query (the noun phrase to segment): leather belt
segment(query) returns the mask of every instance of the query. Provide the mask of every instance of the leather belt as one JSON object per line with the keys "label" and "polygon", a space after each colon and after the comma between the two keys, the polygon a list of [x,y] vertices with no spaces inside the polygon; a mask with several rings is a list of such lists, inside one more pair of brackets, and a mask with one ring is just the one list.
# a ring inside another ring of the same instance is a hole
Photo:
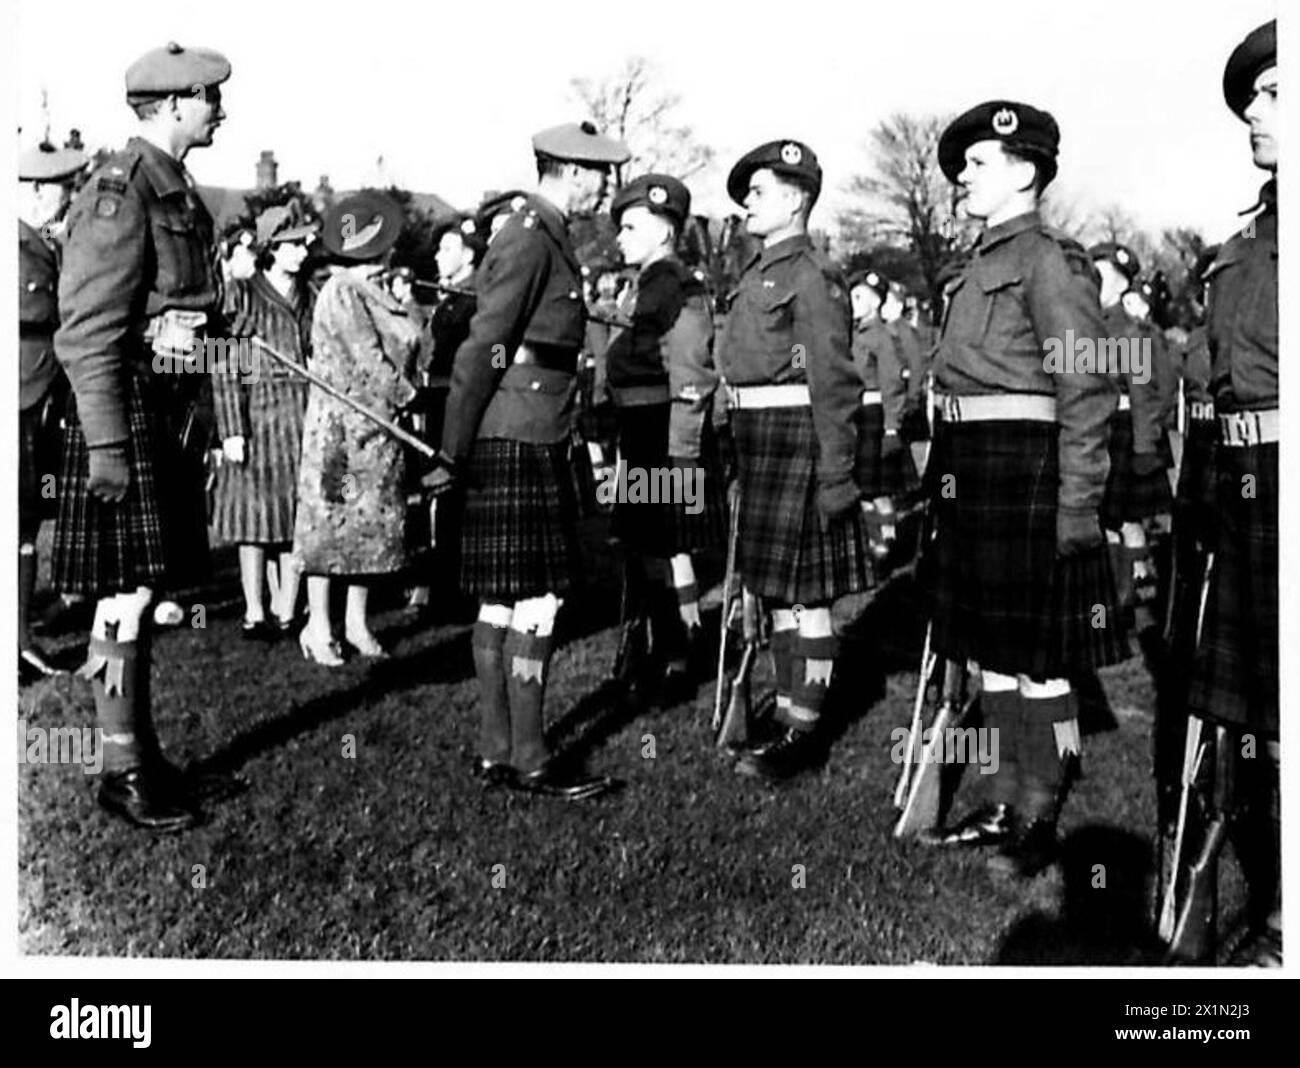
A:
{"label": "leather belt", "polygon": [[936,402],[944,422],[1025,421],[1056,422],[1056,404],[1054,396],[1039,394],[1002,394],[957,396],[936,394]]}
{"label": "leather belt", "polygon": [[1278,409],[1244,411],[1219,414],[1220,444],[1230,447],[1247,447],[1280,442],[1280,414]]}
{"label": "leather belt", "polygon": [[656,404],[666,404],[671,401],[668,383],[655,383],[639,385],[618,387],[609,386],[609,392],[615,404],[620,407],[645,406]]}
{"label": "leather belt", "polygon": [[808,386],[804,384],[749,386],[729,387],[728,394],[731,408],[741,410],[810,406],[811,402]]}
{"label": "leather belt", "polygon": [[883,398],[882,391],[878,390],[863,390],[861,398],[861,402],[863,406],[874,405],[879,405],[883,403]]}
{"label": "leather belt", "polygon": [[558,346],[530,343],[526,342],[518,348],[512,360],[513,365],[537,366],[552,370],[565,372],[571,374],[575,373],[577,360],[577,350]]}

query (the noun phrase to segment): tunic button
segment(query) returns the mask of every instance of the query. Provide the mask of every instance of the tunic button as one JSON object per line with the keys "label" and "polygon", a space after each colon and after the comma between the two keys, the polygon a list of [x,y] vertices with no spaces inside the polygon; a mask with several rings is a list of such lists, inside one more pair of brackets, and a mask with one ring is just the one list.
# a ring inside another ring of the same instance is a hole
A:
{"label": "tunic button", "polygon": [[26,287],[28,292],[33,292],[37,291],[38,287],[38,283],[32,281],[28,282]]}
{"label": "tunic button", "polygon": [[540,382],[536,380],[530,383],[530,388],[535,391],[540,390]]}
{"label": "tunic button", "polygon": [[579,295],[578,291],[572,289],[569,293],[569,297],[572,299],[578,299]]}

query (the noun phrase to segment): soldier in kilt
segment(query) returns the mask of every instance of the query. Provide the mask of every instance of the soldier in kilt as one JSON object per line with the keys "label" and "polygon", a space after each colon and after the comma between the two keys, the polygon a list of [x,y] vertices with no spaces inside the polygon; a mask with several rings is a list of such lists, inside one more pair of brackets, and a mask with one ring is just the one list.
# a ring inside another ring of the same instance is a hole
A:
{"label": "soldier in kilt", "polygon": [[1154,595],[1155,571],[1145,526],[1171,511],[1172,494],[1166,471],[1170,456],[1163,423],[1161,388],[1162,368],[1157,368],[1153,330],[1129,312],[1136,304],[1128,295],[1139,285],[1140,261],[1130,248],[1114,241],[1095,245],[1088,251],[1100,277],[1100,297],[1108,347],[1118,366],[1119,404],[1110,421],[1109,452],[1111,466],[1101,512],[1122,611],[1132,613],[1141,588],[1145,603]]}
{"label": "soldier in kilt", "polygon": [[1206,330],[1212,364],[1210,387],[1219,424],[1213,501],[1204,510],[1218,515],[1217,531],[1210,533],[1214,553],[1201,642],[1193,660],[1189,710],[1194,715],[1227,728],[1233,756],[1233,846],[1247,881],[1252,938],[1236,953],[1235,964],[1281,965],[1279,741],[1278,518],[1279,469],[1277,164],[1278,152],[1276,21],[1271,21],[1251,32],[1229,57],[1223,81],[1227,104],[1249,127],[1254,165],[1271,174],[1260,193],[1258,214],[1224,243],[1206,274],[1210,289]]}
{"label": "soldier in kilt", "polygon": [[98,599],[83,676],[92,680],[98,726],[102,729],[104,776],[97,796],[104,807],[134,824],[157,831],[183,830],[198,820],[197,796],[218,783],[189,781],[164,758],[154,733],[148,697],[151,662],[147,608],[157,588],[173,583],[181,564],[207,556],[202,482],[188,479],[182,441],[191,413],[176,407],[183,393],[168,379],[202,357],[205,333],[215,330],[221,303],[221,280],[213,241],[212,222],[182,161],[192,148],[209,145],[222,118],[220,85],[230,76],[230,63],[219,53],[172,44],[142,56],[126,73],[127,99],[139,119],[139,133],[93,174],[70,210],[59,296],[61,322],[54,348],[75,395],[67,420],[53,566],[54,583],[61,591]]}
{"label": "soldier in kilt", "polygon": [[862,383],[861,405],[856,414],[858,422],[858,446],[854,477],[863,493],[862,511],[874,558],[879,561],[887,557],[896,534],[894,501],[903,495],[908,485],[903,466],[909,462],[900,432],[907,396],[907,383],[898,342],[879,312],[889,289],[889,280],[876,270],[856,272],[848,281],[853,314],[852,357]]}
{"label": "soldier in kilt", "polygon": [[[626,551],[628,594],[637,603],[634,641],[642,642],[647,618],[653,630],[654,650],[641,682],[671,705],[689,692],[688,654],[700,629],[698,593],[691,553],[713,550],[723,538],[724,510],[710,414],[719,384],[712,357],[713,325],[708,292],[701,276],[684,265],[676,254],[677,240],[690,211],[690,193],[680,181],[667,175],[647,174],[626,185],[615,197],[611,211],[624,261],[640,273],[620,303],[620,312],[631,324],[615,332],[607,349],[608,383],[618,419],[618,459],[615,480],[614,532]],[[632,492],[633,484],[654,487],[648,500]]]}
{"label": "soldier in kilt", "polygon": [[576,523],[578,506],[570,466],[575,371],[586,317],[579,269],[566,227],[569,214],[595,209],[604,196],[610,167],[628,160],[629,150],[586,123],[546,129],[532,139],[539,179],[537,192],[527,196],[492,239],[477,275],[478,302],[468,336],[455,356],[438,465],[424,480],[434,494],[464,487],[461,586],[481,602],[472,642],[480,693],[479,756],[474,769],[484,783],[574,800],[599,796],[612,786],[608,779],[583,775],[552,760],[543,732],[543,696],[554,640],[554,623],[562,600],[575,583],[581,566]]}
{"label": "soldier in kilt", "polygon": [[[305,368],[310,344],[312,296],[301,275],[317,226],[297,221],[288,208],[277,206],[266,209],[257,221],[261,267],[249,280],[233,280],[228,286],[226,311],[231,335],[248,347],[227,355],[225,366],[212,369],[217,428],[224,460],[218,472],[212,523],[217,540],[238,546],[239,571],[245,600],[243,636],[250,640],[271,640],[292,628],[301,576],[291,560],[298,476],[307,394],[307,384],[243,339],[257,337]],[[264,601],[267,550],[280,548],[273,626],[267,622]]]}
{"label": "soldier in kilt", "polygon": [[854,478],[862,384],[851,353],[851,308],[844,277],[807,235],[808,218],[822,187],[822,170],[812,150],[798,141],[770,141],[746,154],[732,168],[726,185],[731,198],[745,207],[747,230],[763,242],[738,281],[717,351],[717,363],[731,395],[731,424],[738,466],[740,507],[737,565],[743,584],[771,609],[778,733],[740,756],[736,771],[778,781],[810,767],[821,745],[818,728],[838,649],[829,607],[836,597],[868,590],[873,580],[868,541],[861,515],[862,492]]}
{"label": "soldier in kilt", "polygon": [[46,477],[58,463],[58,429],[68,387],[54,354],[53,336],[59,322],[57,298],[60,250],[54,235],[61,228],[75,178],[82,173],[89,160],[82,152],[45,143],[22,154],[17,165],[21,183],[18,239],[20,336],[19,341],[19,453],[18,664],[20,685],[58,673],[32,639],[30,613],[38,572],[36,544],[41,523],[46,520],[50,494],[43,492]]}
{"label": "soldier in kilt", "polygon": [[1022,103],[992,100],[954,119],[939,140],[939,162],[946,177],[964,189],[967,212],[985,225],[964,273],[949,285],[950,302],[934,368],[943,411],[926,474],[935,529],[921,561],[921,581],[930,606],[933,649],[942,658],[979,667],[984,728],[997,731],[998,770],[991,778],[992,799],[941,840],[948,844],[1001,846],[993,870],[1029,878],[1055,857],[1057,819],[1081,745],[1072,676],[1121,660],[1128,652],[1118,618],[1099,513],[1107,472],[1107,425],[1118,395],[1113,377],[1081,364],[1063,346],[1104,337],[1095,273],[1083,248],[1047,229],[1037,212],[1040,193],[1056,174],[1059,131],[1052,115]]}

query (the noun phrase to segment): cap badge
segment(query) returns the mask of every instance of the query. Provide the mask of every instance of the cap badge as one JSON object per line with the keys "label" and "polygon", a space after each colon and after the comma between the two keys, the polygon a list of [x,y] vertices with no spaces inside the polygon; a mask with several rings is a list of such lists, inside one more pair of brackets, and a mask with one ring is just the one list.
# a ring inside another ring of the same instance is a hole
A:
{"label": "cap badge", "polygon": [[463,220],[460,226],[461,232],[466,235],[473,235],[476,231],[474,220],[468,218]]}
{"label": "cap badge", "polygon": [[797,166],[803,161],[803,152],[800,146],[792,142],[788,142],[783,145],[780,151],[781,158],[784,163],[791,166]]}
{"label": "cap badge", "polygon": [[650,203],[660,207],[669,201],[667,191],[663,186],[655,185],[649,188],[647,195]]}
{"label": "cap badge", "polygon": [[867,274],[865,280],[868,285],[874,287],[879,285],[880,280],[878,275],[874,271]]}
{"label": "cap badge", "polygon": [[1116,251],[1116,261],[1123,266],[1129,262],[1129,256],[1126,250],[1121,248]]}
{"label": "cap badge", "polygon": [[515,196],[510,202],[510,207],[512,211],[519,211],[526,205],[526,198],[521,195],[519,196]]}
{"label": "cap badge", "polygon": [[994,131],[1001,136],[1005,137],[1010,136],[1018,130],[1019,120],[1015,112],[1007,107],[996,112],[992,119],[992,126]]}

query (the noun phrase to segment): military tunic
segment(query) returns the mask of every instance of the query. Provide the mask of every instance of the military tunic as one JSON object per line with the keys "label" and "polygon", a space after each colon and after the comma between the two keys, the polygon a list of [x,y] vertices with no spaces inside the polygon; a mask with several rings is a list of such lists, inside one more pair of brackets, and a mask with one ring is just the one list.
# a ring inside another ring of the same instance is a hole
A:
{"label": "military tunic", "polygon": [[[1058,509],[1086,518],[1100,508],[1108,471],[1107,422],[1118,401],[1112,376],[1090,372],[1048,373],[1049,344],[1104,337],[1094,270],[1081,248],[1049,231],[1033,211],[985,230],[962,274],[948,284],[948,304],[934,367],[937,390],[947,398],[926,474],[936,530],[921,560],[922,583],[930,602],[934,647],[939,655],[961,662],[974,659],[983,669],[1041,679],[1061,677],[1123,659],[1128,651],[1114,609],[1115,596],[1104,545],[1063,559],[1056,554]],[[1041,397],[1051,419],[964,420],[957,407],[968,398],[998,398],[1008,395]],[[1109,625],[1096,627],[1098,605]]]}
{"label": "military tunic", "polygon": [[[1172,460],[1165,429],[1168,371],[1163,339],[1148,325],[1135,320],[1117,303],[1102,313],[1107,339],[1124,344],[1126,348],[1115,347],[1117,357],[1127,351],[1130,366],[1114,375],[1122,398],[1110,420],[1109,448],[1110,468],[1102,511],[1103,526],[1118,531],[1124,522],[1138,522],[1170,511],[1172,496],[1165,470]],[[1160,463],[1159,468],[1141,475],[1133,468],[1136,456],[1155,457]]]}
{"label": "military tunic", "polygon": [[725,384],[743,398],[745,387],[782,385],[807,388],[808,400],[778,407],[745,408],[743,399],[732,414],[740,490],[738,569],[747,588],[778,603],[816,605],[869,588],[873,578],[858,503],[862,494],[853,479],[862,384],[851,355],[851,312],[843,276],[804,234],[765,247],[750,259],[730,299],[726,324],[715,354]]}
{"label": "military tunic", "polygon": [[[167,328],[174,312],[188,312],[206,323],[189,336],[184,329],[170,336],[201,340],[205,332],[219,334],[222,285],[210,217],[182,163],[138,136],[93,174],[68,212],[59,298],[61,325],[55,336],[55,352],[69,379],[74,397],[67,417],[53,562],[53,584],[64,592],[96,597],[193,579],[206,561],[206,523],[201,462],[210,430],[196,426],[196,414],[210,390],[202,358],[186,362],[153,353],[150,339]],[[89,448],[111,446],[125,448],[131,480],[124,499],[112,505],[88,494]]]}
{"label": "military tunic", "polygon": [[579,269],[561,211],[540,195],[528,195],[493,238],[477,272],[478,303],[467,338],[456,352],[440,450],[452,461],[465,483],[461,576],[462,588],[489,603],[508,603],[549,593],[562,594],[574,584],[581,568],[576,527],[578,505],[571,458],[576,362],[583,341],[586,314]]}
{"label": "military tunic", "polygon": [[901,351],[896,336],[884,321],[873,315],[871,319],[855,323],[852,338],[852,355],[863,387],[863,403],[857,414],[858,426],[858,448],[855,472],[857,482],[865,497],[895,496],[904,492],[905,483],[900,451],[886,464],[882,453],[883,435],[888,430],[897,433],[901,430],[907,397],[907,385]]}
{"label": "military tunic", "polygon": [[931,346],[923,333],[906,318],[900,317],[888,326],[898,345],[901,363],[906,373],[906,398],[900,428],[905,441],[927,440],[929,436],[929,426],[925,411],[927,393],[926,382],[929,371],[928,352]]}
{"label": "military tunic", "polygon": [[1250,421],[1242,412],[1276,412],[1278,405],[1278,256],[1276,184],[1271,180],[1261,192],[1262,209],[1245,231],[1226,241],[1206,274],[1210,287],[1206,330],[1211,361],[1210,388],[1220,420],[1220,442],[1216,451],[1214,508],[1218,518],[1214,577],[1207,604],[1201,645],[1194,664],[1189,707],[1195,714],[1260,732],[1271,739],[1278,737],[1279,671],[1278,589],[1279,573],[1278,506],[1278,441],[1253,444],[1234,427],[1225,431],[1223,416],[1233,414],[1238,424]]}
{"label": "military tunic", "polygon": [[24,541],[34,539],[43,517],[41,478],[57,470],[57,427],[67,383],[54,356],[53,336],[58,324],[57,288],[59,267],[56,248],[26,222],[19,219],[19,397],[20,419],[19,495],[20,535]]}
{"label": "military tunic", "polygon": [[678,553],[708,550],[720,541],[722,522],[721,476],[709,417],[719,379],[712,358],[713,327],[707,289],[701,278],[672,256],[645,266],[633,287],[625,292],[620,310],[631,324],[614,332],[607,350],[608,384],[618,415],[619,478],[629,479],[633,472],[646,472],[657,484],[672,485],[666,473],[677,467],[690,472],[698,496],[689,512],[685,499],[646,501],[628,494],[614,506],[614,531],[625,544],[651,556],[667,558]]}

